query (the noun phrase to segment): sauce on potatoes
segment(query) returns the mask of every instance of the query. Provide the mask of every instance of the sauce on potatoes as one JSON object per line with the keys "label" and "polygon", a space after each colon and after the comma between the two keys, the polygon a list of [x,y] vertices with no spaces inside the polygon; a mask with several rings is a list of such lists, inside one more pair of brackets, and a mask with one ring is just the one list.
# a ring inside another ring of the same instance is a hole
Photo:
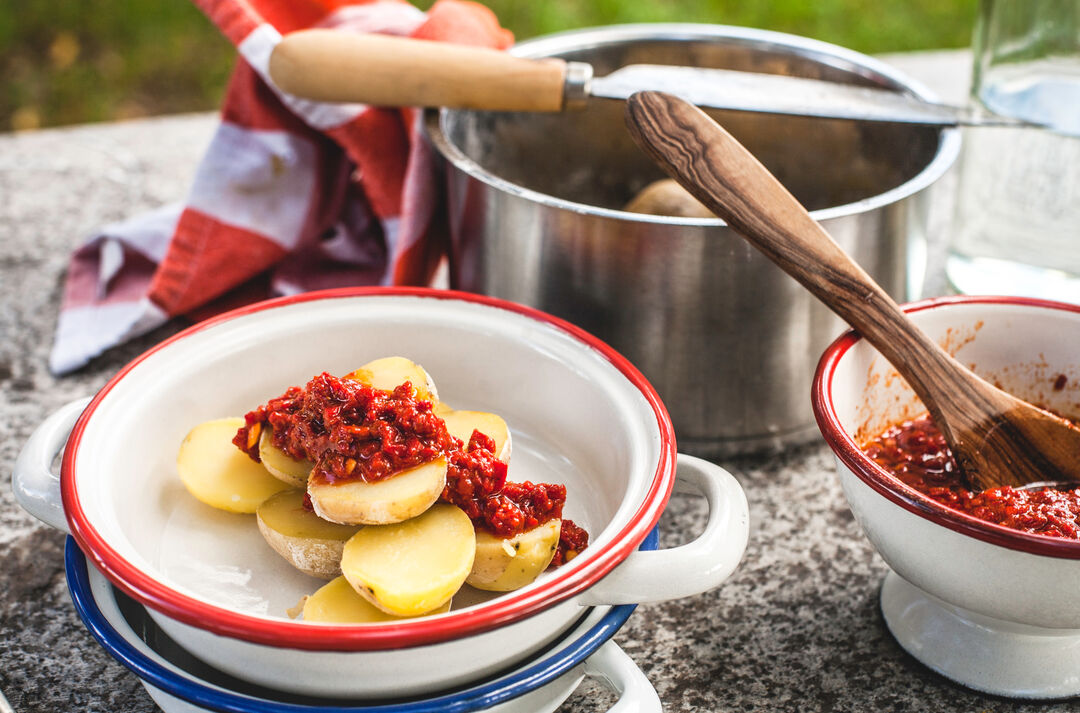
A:
{"label": "sauce on potatoes", "polygon": [[[272,428],[272,445],[294,459],[312,461],[311,482],[325,486],[359,481],[378,482],[444,455],[448,460],[446,483],[440,499],[463,509],[475,526],[506,539],[561,517],[566,498],[565,485],[507,481],[507,464],[498,458],[495,440],[475,429],[466,443],[450,434],[425,392],[418,393],[408,381],[388,392],[350,378],[340,378],[324,373],[311,379],[305,387],[291,387],[281,396],[248,413],[233,443],[258,462],[261,431]],[[588,544],[588,534],[570,520],[563,520],[563,533],[554,562],[560,564],[572,558]]]}
{"label": "sauce on potatoes", "polygon": [[432,402],[418,398],[410,382],[405,382],[391,391],[381,390],[355,380],[323,373],[311,379],[304,388],[292,387],[283,395],[245,415],[245,425],[237,433],[234,443],[256,460],[260,460],[257,445],[259,433],[266,423],[273,429],[273,445],[297,460],[309,460],[315,463],[310,477],[319,484],[357,481],[376,482],[388,478],[401,471],[432,461],[455,445],[442,420],[432,412]]}

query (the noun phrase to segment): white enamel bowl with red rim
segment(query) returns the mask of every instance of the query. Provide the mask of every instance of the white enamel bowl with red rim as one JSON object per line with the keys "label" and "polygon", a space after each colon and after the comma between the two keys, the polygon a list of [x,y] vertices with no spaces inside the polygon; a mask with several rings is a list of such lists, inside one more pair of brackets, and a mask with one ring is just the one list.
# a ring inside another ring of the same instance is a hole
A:
{"label": "white enamel bowl with red rim", "polygon": [[[907,385],[870,345],[850,331],[832,344],[820,360],[811,397],[819,427],[834,453],[843,491],[858,522],[891,569],[881,591],[881,607],[889,629],[906,650],[929,667],[962,684],[988,693],[1025,698],[1056,698],[1080,695],[1080,543],[1015,531],[947,508],[898,481],[862,453],[857,442],[924,411]],[[904,307],[914,321],[955,356],[985,378],[1026,399],[1066,415],[1080,414],[1080,306],[1011,297],[952,297],[920,302]]]}
{"label": "white enamel bowl with red rim", "polygon": [[[580,616],[583,606],[656,601],[690,595],[715,587],[734,570],[746,545],[748,524],[745,498],[735,479],[715,465],[677,454],[670,419],[653,389],[625,359],[580,329],[534,310],[487,297],[424,289],[362,288],[308,294],[256,304],[194,326],[149,351],[124,368],[87,405],[75,401],[46,420],[29,439],[15,465],[14,486],[21,505],[48,523],[69,529],[93,564],[121,589],[148,606],[157,623],[180,644],[216,668],[261,685],[302,694],[356,698],[415,695],[474,681],[508,667],[551,642]],[[356,626],[314,624],[290,620],[285,612],[322,583],[293,569],[266,546],[251,518],[217,511],[193,500],[180,483],[175,468],[176,449],[188,431],[202,421],[241,414],[321,372],[345,374],[371,359],[399,354],[422,364],[433,377],[442,400],[456,408],[491,411],[503,415],[513,433],[510,479],[565,483],[569,494],[565,514],[590,532],[591,545],[576,559],[519,590],[498,596],[460,593],[450,613],[397,623]],[[704,495],[711,511],[705,531],[693,542],[664,551],[634,552],[658,519],[676,482]],[[49,471],[50,462],[66,441],[59,484]]]}

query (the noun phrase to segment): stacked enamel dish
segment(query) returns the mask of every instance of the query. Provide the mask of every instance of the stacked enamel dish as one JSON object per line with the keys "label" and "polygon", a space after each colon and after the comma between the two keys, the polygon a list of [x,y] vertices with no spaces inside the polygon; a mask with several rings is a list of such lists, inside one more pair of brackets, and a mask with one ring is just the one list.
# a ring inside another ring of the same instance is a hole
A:
{"label": "stacked enamel dish", "polygon": [[[735,479],[714,464],[677,454],[670,419],[653,389],[626,360],[587,333],[540,312],[489,298],[430,290],[355,289],[310,294],[258,304],[202,323],[157,346],[128,365],[92,399],[64,406],[39,426],[16,461],[14,484],[19,503],[46,523],[69,530],[94,571],[141,606],[146,618],[177,646],[215,671],[255,686],[292,695],[367,704],[388,699],[433,700],[526,671],[559,647],[582,639],[582,622],[623,610],[610,606],[685,597],[717,586],[733,572],[745,547],[748,530],[746,500]],[[205,508],[187,494],[176,475],[175,457],[184,435],[197,423],[241,413],[319,372],[345,374],[373,358],[401,354],[424,366],[438,383],[440,399],[459,407],[499,413],[512,428],[514,447],[510,479],[563,483],[568,491],[566,514],[590,533],[590,545],[578,557],[515,592],[458,596],[448,613],[378,624],[323,624],[290,619],[285,613],[318,584],[272,552],[248,518]],[[676,484],[704,495],[709,511],[706,527],[695,541],[666,550],[640,551]],[[77,604],[107,604],[105,595],[77,596]],[[64,454],[59,480],[48,469],[62,447]]]}
{"label": "stacked enamel dish", "polygon": [[[160,629],[142,606],[116,590],[97,570],[89,566],[72,538],[68,540],[66,555],[67,575],[73,603],[88,629],[106,651],[138,676],[152,698],[167,713],[186,713],[203,710],[260,713],[298,713],[302,711],[347,711],[370,713],[422,713],[426,711],[488,711],[502,713],[542,713],[555,710],[586,677],[594,678],[618,695],[618,704],[608,710],[659,713],[662,709],[656,691],[631,659],[609,638],[621,627],[636,606],[590,607],[564,637],[548,649],[510,671],[473,685],[408,700],[353,702],[292,695],[251,684],[217,671],[172,642]],[[655,547],[655,533],[642,546],[648,549]]]}

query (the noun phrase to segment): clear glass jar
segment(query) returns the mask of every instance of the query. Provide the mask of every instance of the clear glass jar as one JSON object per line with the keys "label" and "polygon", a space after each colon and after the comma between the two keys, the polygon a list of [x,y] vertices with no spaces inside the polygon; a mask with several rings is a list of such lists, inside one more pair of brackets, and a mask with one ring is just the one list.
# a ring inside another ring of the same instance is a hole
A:
{"label": "clear glass jar", "polygon": [[974,69],[972,100],[984,110],[1046,124],[1048,129],[973,128],[966,131],[959,166],[957,202],[946,267],[949,282],[960,292],[979,294],[1014,294],[1080,302],[1080,0],[982,0],[974,38]]}

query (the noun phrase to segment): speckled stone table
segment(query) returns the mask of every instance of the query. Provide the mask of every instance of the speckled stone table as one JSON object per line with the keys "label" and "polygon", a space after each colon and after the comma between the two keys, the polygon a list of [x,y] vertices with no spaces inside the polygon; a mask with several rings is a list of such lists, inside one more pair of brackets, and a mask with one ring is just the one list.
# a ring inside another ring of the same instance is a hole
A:
{"label": "speckled stone table", "polygon": [[[718,590],[686,600],[640,607],[616,639],[653,681],[667,711],[853,711],[876,710],[967,711],[1062,711],[1075,709],[1076,703],[1025,705],[970,693],[925,670],[898,648],[885,630],[876,599],[886,567],[861,534],[842,498],[827,449],[819,444],[768,458],[747,458],[724,463],[742,482],[750,501],[752,528],[748,549],[739,571]],[[125,362],[178,328],[169,326],[107,354],[76,374],[57,380],[46,369],[68,252],[94,227],[182,198],[215,122],[213,116],[196,115],[0,137],[0,471],[6,480],[19,447],[45,415],[68,400],[93,393]],[[0,687],[19,713],[66,711],[147,712],[155,707],[134,676],[110,658],[83,629],[68,599],[62,561],[63,536],[42,526],[18,508],[6,483],[0,489]],[[962,99],[967,63],[962,52],[890,58],[954,99]],[[662,522],[665,544],[677,544],[704,525],[704,510],[696,500],[674,499]],[[575,713],[605,709],[612,697],[593,684],[584,686],[562,708]],[[940,237],[945,209],[937,206],[933,237]],[[928,290],[940,291],[943,282],[932,274]],[[931,259],[940,256],[940,244],[932,242]]]}

